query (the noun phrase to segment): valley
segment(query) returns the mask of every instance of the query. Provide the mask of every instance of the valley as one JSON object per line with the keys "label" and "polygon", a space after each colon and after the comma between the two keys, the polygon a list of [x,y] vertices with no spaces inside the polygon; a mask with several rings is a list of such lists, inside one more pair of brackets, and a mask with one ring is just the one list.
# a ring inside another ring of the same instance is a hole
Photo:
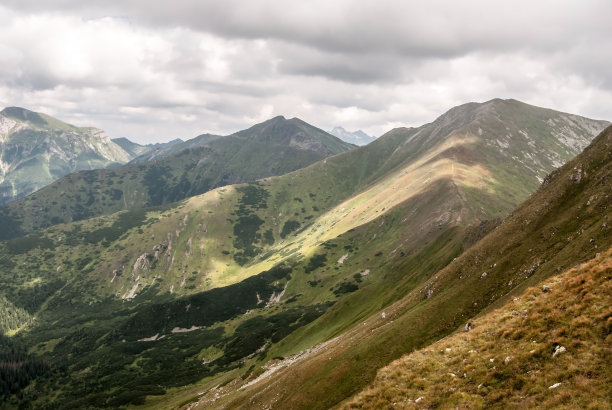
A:
{"label": "valley", "polygon": [[[296,119],[275,118],[235,135],[207,140],[203,145],[119,168],[72,174],[23,199],[12,202],[0,210],[4,239],[0,244],[2,332],[23,362],[44,363],[7,403],[81,407],[147,406],[154,408],[264,407],[327,408],[342,404],[358,408],[364,397],[389,394],[370,393],[378,370],[415,349],[423,349],[465,325],[474,316],[500,307],[529,287],[587,261],[611,246],[607,228],[609,216],[610,128],[597,136],[609,123],[535,107],[517,101],[496,99],[482,104],[471,103],[456,107],[422,127],[394,129],[363,147],[354,148]],[[397,392],[416,402],[415,393]],[[199,166],[209,160],[217,167]]]}

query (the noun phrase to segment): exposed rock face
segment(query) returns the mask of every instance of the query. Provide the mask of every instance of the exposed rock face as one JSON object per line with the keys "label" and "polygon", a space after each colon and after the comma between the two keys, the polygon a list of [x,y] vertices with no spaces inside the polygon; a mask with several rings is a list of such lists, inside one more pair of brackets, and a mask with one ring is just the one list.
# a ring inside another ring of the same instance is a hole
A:
{"label": "exposed rock face", "polygon": [[9,107],[0,112],[0,205],[33,192],[61,177],[74,171],[97,169],[126,163],[133,157],[107,136],[104,131],[94,128],[79,128],[45,115],[16,107]]}
{"label": "exposed rock face", "polygon": [[133,266],[132,275],[133,276],[137,274],[139,270],[145,271],[148,270],[149,266],[150,266],[149,261],[149,254],[147,253],[143,253],[138,257]]}

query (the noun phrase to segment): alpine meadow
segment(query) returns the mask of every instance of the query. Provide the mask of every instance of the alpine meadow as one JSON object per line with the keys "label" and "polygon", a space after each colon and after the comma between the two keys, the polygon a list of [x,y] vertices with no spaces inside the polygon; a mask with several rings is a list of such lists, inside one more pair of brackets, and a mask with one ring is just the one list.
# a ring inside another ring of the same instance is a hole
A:
{"label": "alpine meadow", "polygon": [[[608,123],[531,106],[509,99],[455,107],[431,123],[418,128],[393,130],[366,146],[355,149],[300,121],[276,118],[243,132],[241,136],[270,156],[274,146],[303,157],[312,164],[282,176],[256,179],[261,167],[276,168],[269,156],[242,171],[247,184],[225,185],[192,197],[187,187],[176,194],[180,202],[120,200],[137,192],[151,193],[157,185],[141,185],[150,169],[183,170],[175,182],[220,169],[205,163],[218,160],[211,152],[225,153],[232,135],[158,159],[111,170],[75,173],[5,207],[5,225],[12,224],[26,234],[1,242],[3,342],[10,348],[5,364],[7,403],[80,407],[141,405],[179,407],[183,405],[245,407],[275,405],[295,408],[330,407],[358,392],[374,379],[378,368],[465,325],[472,317],[502,303],[525,288],[588,259],[611,246],[606,232],[608,212],[609,131],[592,140]],[[117,201],[82,201],[105,190],[116,192]],[[590,143],[588,150],[561,169],[547,175]],[[323,159],[313,163],[310,147],[321,147]],[[73,210],[90,209],[93,217],[80,219]],[[64,221],[47,217],[52,211],[64,216]],[[327,146],[346,151],[335,155]],[[94,203],[112,206],[86,208]]]}

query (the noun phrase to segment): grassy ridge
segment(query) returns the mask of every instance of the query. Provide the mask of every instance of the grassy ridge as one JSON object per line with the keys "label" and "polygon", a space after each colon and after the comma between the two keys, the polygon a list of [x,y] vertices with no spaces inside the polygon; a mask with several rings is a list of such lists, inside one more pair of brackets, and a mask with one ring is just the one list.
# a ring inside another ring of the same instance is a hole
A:
{"label": "grassy ridge", "polygon": [[510,295],[516,294],[563,269],[592,258],[599,249],[606,249],[612,245],[606,222],[612,216],[608,194],[611,169],[612,130],[608,129],[598,137],[585,152],[551,176],[540,190],[518,208],[503,224],[433,277],[423,281],[398,302],[378,313],[346,332],[322,353],[292,366],[290,370],[249,390],[230,402],[230,406],[276,405],[297,408],[326,408],[334,405],[355,393],[373,379],[376,369],[405,353],[421,347],[463,325],[468,319],[484,309],[507,300]]}

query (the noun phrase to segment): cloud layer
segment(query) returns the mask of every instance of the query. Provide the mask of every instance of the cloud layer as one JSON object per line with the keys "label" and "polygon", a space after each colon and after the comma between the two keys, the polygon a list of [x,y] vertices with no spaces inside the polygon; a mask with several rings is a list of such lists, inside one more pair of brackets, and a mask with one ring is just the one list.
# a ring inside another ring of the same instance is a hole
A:
{"label": "cloud layer", "polygon": [[378,135],[396,126],[422,125],[453,106],[470,101],[482,101],[497,97],[514,98],[538,105],[604,119],[612,120],[612,46],[612,27],[606,20],[612,13],[610,1],[424,1],[366,0],[358,2],[344,0],[303,2],[262,0],[210,2],[179,0],[171,2],[130,1],[8,0],[0,10],[0,106],[16,105],[42,111],[79,125],[92,125],[106,130],[113,137],[124,136],[142,143],[191,138],[203,132],[230,133],[275,115],[296,116],[327,130],[336,124]]}

